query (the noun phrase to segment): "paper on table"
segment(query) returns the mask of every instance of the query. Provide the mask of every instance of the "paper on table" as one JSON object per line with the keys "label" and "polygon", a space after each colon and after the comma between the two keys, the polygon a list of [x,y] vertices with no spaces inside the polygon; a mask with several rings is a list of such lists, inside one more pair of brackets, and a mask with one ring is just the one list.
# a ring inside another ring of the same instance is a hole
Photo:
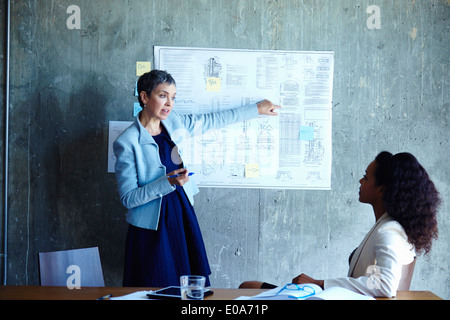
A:
{"label": "paper on table", "polygon": [[372,297],[368,296],[357,293],[344,288],[338,287],[331,287],[317,294],[306,299],[307,300],[376,300]]}
{"label": "paper on table", "polygon": [[334,287],[323,290],[318,286],[313,284],[306,284],[314,289],[316,293],[312,296],[303,297],[306,291],[298,290],[292,290],[281,292],[280,294],[276,294],[284,287],[279,287],[269,290],[257,295],[252,297],[244,296],[239,297],[235,300],[376,300],[372,297],[363,295],[349,290],[344,288],[338,287]]}
{"label": "paper on table", "polygon": [[273,289],[264,292],[252,297],[243,297],[237,298],[240,300],[244,300],[248,299],[255,300],[298,300],[300,299],[303,300],[311,295],[310,294],[309,288],[311,288],[314,290],[314,293],[318,293],[322,291],[322,288],[317,285],[313,284],[303,284],[298,286],[299,288],[310,287],[305,290],[289,290],[287,289],[281,290],[285,287],[277,287]]}
{"label": "paper on table", "polygon": [[138,291],[127,295],[115,297],[111,297],[110,300],[149,300],[149,297],[148,299],[147,294],[152,292],[151,290],[149,291]]}

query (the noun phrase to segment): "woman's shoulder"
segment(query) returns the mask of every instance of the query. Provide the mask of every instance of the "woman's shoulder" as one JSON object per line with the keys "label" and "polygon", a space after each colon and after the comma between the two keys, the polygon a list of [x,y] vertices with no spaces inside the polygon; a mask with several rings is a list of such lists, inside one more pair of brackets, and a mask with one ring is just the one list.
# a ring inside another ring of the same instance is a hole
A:
{"label": "woman's shoulder", "polygon": [[120,134],[115,141],[116,142],[125,143],[129,143],[135,141],[137,141],[139,137],[139,129],[136,124],[136,122],[134,122]]}
{"label": "woman's shoulder", "polygon": [[387,213],[380,219],[382,219],[377,230],[382,232],[385,231],[391,230],[402,231],[404,232],[404,230],[400,223],[395,220]]}
{"label": "woman's shoulder", "polygon": [[407,242],[407,236],[405,231],[401,224],[389,216],[387,215],[381,222],[376,230],[377,238],[380,239],[384,239],[387,241],[394,241]]}
{"label": "woman's shoulder", "polygon": [[396,251],[399,258],[402,262],[402,264],[409,264],[415,256],[414,246],[408,242],[408,238],[406,233],[404,229],[399,222],[398,222],[389,216],[382,221],[376,232],[376,241],[381,247],[387,246],[391,248]]}

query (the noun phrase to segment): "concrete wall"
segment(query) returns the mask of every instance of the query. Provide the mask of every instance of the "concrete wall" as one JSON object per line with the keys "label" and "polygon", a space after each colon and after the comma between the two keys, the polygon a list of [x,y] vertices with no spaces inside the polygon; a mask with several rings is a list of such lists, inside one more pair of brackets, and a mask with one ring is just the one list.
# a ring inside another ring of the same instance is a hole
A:
{"label": "concrete wall", "polygon": [[[450,2],[441,0],[358,1],[304,0],[173,0],[159,1],[17,0],[12,2],[10,138],[9,177],[8,284],[39,284],[37,252],[99,245],[107,285],[121,285],[124,243],[127,226],[124,220],[124,209],[118,201],[114,175],[106,173],[108,121],[113,120],[131,120],[136,61],[153,60],[153,45],[252,49],[319,50],[335,51],[335,65],[333,107],[333,158],[332,189],[328,191],[233,189],[202,189],[195,206],[202,228],[212,269],[212,284],[216,287],[236,287],[243,280],[258,279],[283,284],[302,272],[317,278],[345,276],[348,268],[347,258],[375,221],[371,208],[358,202],[358,182],[366,167],[380,150],[407,151],[415,155],[428,171],[441,193],[443,201],[439,217],[440,237],[430,254],[419,258],[411,289],[430,290],[444,298],[450,298],[449,175],[449,30]],[[5,45],[5,0],[0,7],[2,19],[0,60],[2,64],[0,100],[4,103]],[[66,11],[71,4],[81,9],[81,29],[67,29],[66,22],[70,15]],[[380,28],[370,29],[372,12],[365,12],[371,4],[380,7]]]}

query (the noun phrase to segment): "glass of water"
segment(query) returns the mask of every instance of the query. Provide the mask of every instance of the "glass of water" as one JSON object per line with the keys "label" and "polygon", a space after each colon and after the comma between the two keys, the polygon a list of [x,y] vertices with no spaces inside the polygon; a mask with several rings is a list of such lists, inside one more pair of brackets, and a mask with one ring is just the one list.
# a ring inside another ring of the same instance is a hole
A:
{"label": "glass of water", "polygon": [[182,300],[203,300],[204,295],[204,291],[206,278],[203,276],[188,275],[180,276],[180,280],[181,294]]}

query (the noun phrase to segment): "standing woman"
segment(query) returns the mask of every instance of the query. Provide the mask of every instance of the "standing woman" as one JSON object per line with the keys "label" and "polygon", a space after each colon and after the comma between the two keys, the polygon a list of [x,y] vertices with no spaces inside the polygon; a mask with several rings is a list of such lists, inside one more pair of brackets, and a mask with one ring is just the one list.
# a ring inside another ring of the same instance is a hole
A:
{"label": "standing woman", "polygon": [[201,121],[203,132],[230,124],[255,118],[258,114],[276,115],[274,110],[279,107],[266,100],[257,104],[215,113],[194,115],[181,115],[172,110],[176,95],[176,83],[172,76],[165,71],[154,70],[141,76],[138,81],[138,99],[143,109],[133,124],[118,137],[113,146],[115,155],[117,159],[115,169],[121,203],[128,209],[126,221],[130,224],[126,241],[123,286],[135,286],[162,287],[172,285],[179,285],[179,276],[190,274],[206,276],[206,286],[210,285],[209,281],[210,269],[199,225],[193,208],[194,196],[199,190],[193,181],[189,179],[188,171],[183,164],[176,147],[181,141],[172,140],[172,134],[177,130],[186,130],[192,134],[196,122]]}

